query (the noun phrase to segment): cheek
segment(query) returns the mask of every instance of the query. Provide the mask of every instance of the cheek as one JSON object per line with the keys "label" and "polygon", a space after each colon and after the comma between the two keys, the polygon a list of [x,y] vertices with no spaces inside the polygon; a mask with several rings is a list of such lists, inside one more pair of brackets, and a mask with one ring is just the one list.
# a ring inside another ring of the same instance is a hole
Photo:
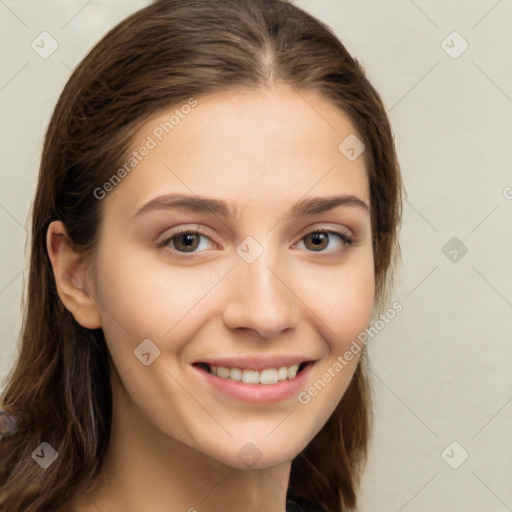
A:
{"label": "cheek", "polygon": [[359,258],[349,264],[331,268],[322,272],[317,272],[308,279],[303,277],[301,281],[302,294],[307,300],[308,305],[319,318],[315,323],[328,343],[332,352],[344,351],[351,342],[362,331],[367,327],[371,319],[375,294],[375,283],[373,265],[373,259],[370,254],[364,254]]}
{"label": "cheek", "polygon": [[128,358],[131,354],[133,359],[133,350],[145,339],[153,339],[163,326],[154,322],[158,317],[155,312],[165,307],[169,312],[173,310],[174,305],[170,299],[170,294],[165,297],[161,295],[162,282],[156,282],[148,266],[141,264],[140,256],[134,248],[124,246],[122,241],[113,239],[106,247],[100,247],[97,260],[97,279],[96,286],[98,303],[100,307],[102,319],[102,327],[110,350],[116,363],[121,363],[124,357],[126,363],[133,363]]}
{"label": "cheek", "polygon": [[338,284],[338,290],[335,294],[336,303],[331,313],[331,320],[334,324],[333,330],[340,334],[340,338],[341,348],[344,348],[348,339],[352,341],[361,331],[365,329],[370,321],[373,307],[375,291],[375,285],[373,272],[361,271],[354,271],[342,282]]}
{"label": "cheek", "polygon": [[361,355],[362,344],[357,337],[369,325],[373,308],[375,289],[373,266],[373,261],[370,257],[366,263],[343,268],[322,281],[327,291],[323,293],[316,293],[314,297],[315,311],[323,322],[316,322],[326,342],[326,355],[317,367],[315,377],[310,386],[302,389],[297,398],[301,406],[313,418],[308,435],[311,439],[323,427],[343,397],[352,379]]}
{"label": "cheek", "polygon": [[187,338],[193,335],[194,326],[198,326],[198,315],[206,315],[207,298],[208,292],[219,279],[214,272],[204,272],[198,267],[173,267],[166,263],[158,261],[148,265],[147,254],[132,248],[122,251],[122,244],[118,242],[99,254],[96,290],[102,318],[102,327],[114,360],[123,366],[133,364],[133,351],[144,339],[151,339],[161,351],[172,341],[173,351],[177,351]]}

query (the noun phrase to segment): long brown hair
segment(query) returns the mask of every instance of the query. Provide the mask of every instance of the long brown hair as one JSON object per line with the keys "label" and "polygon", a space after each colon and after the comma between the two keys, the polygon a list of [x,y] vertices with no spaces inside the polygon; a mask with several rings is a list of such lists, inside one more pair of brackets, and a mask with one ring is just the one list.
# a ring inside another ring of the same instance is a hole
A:
{"label": "long brown hair", "polygon": [[[118,23],[90,52],[75,69],[60,96],[46,134],[32,214],[30,266],[19,353],[2,395],[3,408],[16,414],[20,421],[20,433],[0,443],[0,511],[5,512],[36,512],[65,510],[75,496],[90,489],[99,473],[109,444],[112,402],[110,375],[112,361],[101,329],[89,330],[80,326],[59,299],[46,246],[46,231],[51,220],[62,220],[75,246],[86,253],[96,246],[102,203],[94,194],[126,160],[135,133],[145,120],[188,99],[221,91],[271,87],[275,83],[286,83],[297,91],[311,91],[319,93],[348,116],[365,146],[364,157],[369,180],[377,310],[385,305],[393,269],[399,254],[398,234],[402,204],[402,184],[390,125],[382,101],[361,67],[326,25],[285,0],[159,0]],[[371,421],[371,396],[364,356],[362,357],[344,397],[324,427],[292,463],[289,492],[319,504],[331,511],[343,511],[355,508],[358,484],[366,461]],[[59,453],[57,461],[45,470],[33,462],[32,452],[45,441]]]}

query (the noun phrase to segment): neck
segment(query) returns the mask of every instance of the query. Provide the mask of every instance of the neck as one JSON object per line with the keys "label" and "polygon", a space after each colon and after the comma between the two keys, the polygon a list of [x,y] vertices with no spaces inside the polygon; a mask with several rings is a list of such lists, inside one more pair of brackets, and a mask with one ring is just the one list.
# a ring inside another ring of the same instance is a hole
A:
{"label": "neck", "polygon": [[135,405],[117,379],[112,379],[113,406],[111,438],[102,472],[94,490],[81,496],[75,512],[106,510],[113,512],[166,512],[170,510],[188,512],[217,512],[221,510],[243,510],[247,512],[286,512],[286,495],[292,461],[264,469],[241,469],[228,466],[181,442],[168,436],[155,427]]}

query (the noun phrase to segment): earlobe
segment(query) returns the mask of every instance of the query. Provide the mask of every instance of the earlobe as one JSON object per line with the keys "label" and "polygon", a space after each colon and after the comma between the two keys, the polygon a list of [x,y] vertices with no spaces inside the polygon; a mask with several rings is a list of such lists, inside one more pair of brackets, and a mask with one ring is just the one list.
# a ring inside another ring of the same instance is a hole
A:
{"label": "earlobe", "polygon": [[98,305],[94,297],[94,286],[91,278],[87,276],[87,268],[83,255],[76,251],[72,241],[67,234],[64,224],[60,221],[52,221],[48,227],[46,241],[47,251],[51,262],[58,295],[64,305],[73,315],[76,321],[84,327],[91,329],[101,328],[101,318]]}

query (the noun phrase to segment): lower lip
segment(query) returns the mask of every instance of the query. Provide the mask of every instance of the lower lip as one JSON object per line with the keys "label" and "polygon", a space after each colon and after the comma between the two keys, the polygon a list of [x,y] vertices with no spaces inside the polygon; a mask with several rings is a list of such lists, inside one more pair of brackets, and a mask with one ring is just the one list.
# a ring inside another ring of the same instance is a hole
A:
{"label": "lower lip", "polygon": [[305,368],[292,379],[288,379],[274,384],[249,384],[226,378],[220,378],[197,366],[192,366],[200,375],[203,378],[216,389],[228,395],[248,403],[260,405],[267,405],[277,403],[285,400],[296,394],[304,384],[314,364],[310,362]]}

